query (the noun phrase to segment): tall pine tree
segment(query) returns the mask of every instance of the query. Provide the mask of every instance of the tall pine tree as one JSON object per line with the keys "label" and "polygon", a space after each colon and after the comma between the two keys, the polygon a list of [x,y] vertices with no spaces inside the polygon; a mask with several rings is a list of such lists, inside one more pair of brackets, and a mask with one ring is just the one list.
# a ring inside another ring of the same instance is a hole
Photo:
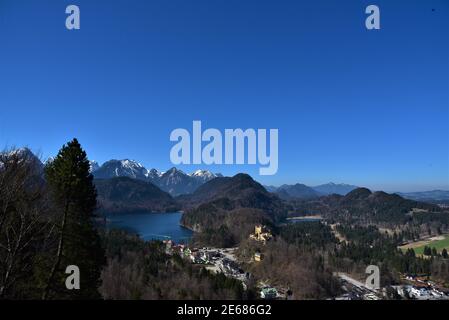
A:
{"label": "tall pine tree", "polygon": [[[93,182],[93,177],[90,173],[90,165],[85,152],[77,140],[77,138],[62,147],[55,159],[46,166],[45,174],[51,196],[56,208],[56,225],[58,229],[57,247],[54,259],[51,263],[49,273],[43,295],[43,299],[61,298],[84,299],[90,299],[101,298],[98,289],[101,284],[100,276],[102,268],[105,263],[105,255],[101,245],[99,234],[95,228],[93,219],[96,206],[96,191]],[[68,265],[77,265],[80,271],[80,290],[70,290],[66,289],[65,280],[69,275],[64,273]]]}

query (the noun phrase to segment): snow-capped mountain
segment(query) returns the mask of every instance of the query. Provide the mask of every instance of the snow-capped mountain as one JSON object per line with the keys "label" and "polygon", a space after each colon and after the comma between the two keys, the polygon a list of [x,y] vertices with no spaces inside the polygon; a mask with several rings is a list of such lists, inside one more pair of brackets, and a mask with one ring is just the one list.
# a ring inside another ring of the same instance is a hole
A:
{"label": "snow-capped mountain", "polygon": [[159,187],[163,190],[173,195],[178,195],[182,194],[191,193],[200,185],[199,181],[198,181],[182,171],[174,167],[164,173],[160,178],[159,183]]}
{"label": "snow-capped mountain", "polygon": [[92,172],[97,179],[106,179],[116,177],[126,177],[143,180],[147,180],[148,170],[142,165],[136,161],[127,159],[123,160],[111,160],[106,162],[100,167]]}
{"label": "snow-capped mountain", "polygon": [[17,156],[21,158],[31,159],[38,160],[40,163],[40,160],[30,149],[26,147],[22,147],[22,148],[15,149],[8,152],[7,153],[8,156]]}
{"label": "snow-capped mountain", "polygon": [[24,163],[29,164],[33,171],[36,176],[43,177],[44,171],[44,165],[38,156],[36,156],[29,148],[23,148],[15,149],[10,151],[0,152],[0,169],[3,169],[8,166],[8,164],[20,163]]}
{"label": "snow-capped mountain", "polygon": [[90,171],[91,173],[99,169],[100,167],[99,163],[97,161],[91,160],[90,162],[89,160],[90,167]]}
{"label": "snow-capped mountain", "polygon": [[20,159],[24,159],[24,160],[29,162],[36,166],[37,169],[42,170],[44,166],[41,160],[28,148],[24,147],[25,148],[20,148],[4,153],[0,153],[4,155],[6,154],[8,158],[9,157],[16,157]]}
{"label": "snow-capped mountain", "polygon": [[165,172],[162,172],[154,168],[149,170],[137,161],[126,159],[124,160],[111,160],[106,162],[100,166],[94,161],[91,162],[91,171],[96,179],[107,179],[117,177],[127,177],[146,181],[154,184],[163,190],[174,196],[182,194],[192,193],[202,184],[222,175],[220,174],[215,174],[206,170],[198,170],[191,174],[188,174],[174,167]]}
{"label": "snow-capped mountain", "polygon": [[190,176],[204,183],[209,181],[213,179],[218,177],[222,177],[222,175],[218,173],[216,174],[213,173],[207,170],[198,170],[190,174]]}
{"label": "snow-capped mountain", "polygon": [[215,174],[209,171],[205,170],[198,170],[191,174],[187,174],[181,170],[174,167],[162,174],[159,180],[159,187],[163,190],[168,192],[173,195],[176,195],[192,193],[200,186],[205,183],[217,177],[223,176],[220,174]]}
{"label": "snow-capped mountain", "polygon": [[154,180],[155,181],[159,179],[162,175],[163,173],[156,169],[150,169],[152,170],[148,170],[146,175],[148,179]]}

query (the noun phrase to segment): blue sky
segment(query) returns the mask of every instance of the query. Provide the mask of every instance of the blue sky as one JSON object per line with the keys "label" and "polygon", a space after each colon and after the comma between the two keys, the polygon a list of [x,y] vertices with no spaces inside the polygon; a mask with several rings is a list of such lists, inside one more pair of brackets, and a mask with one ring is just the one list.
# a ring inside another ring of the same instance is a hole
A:
{"label": "blue sky", "polygon": [[[229,175],[246,171],[263,183],[275,185],[298,182],[314,185],[331,181],[348,183],[389,191],[415,191],[449,187],[449,2],[442,0],[337,1],[233,0],[122,0],[114,1],[74,0],[68,1],[0,0],[0,146],[28,146],[46,157],[55,154],[64,143],[74,137],[78,138],[92,159],[102,162],[112,158],[134,158],[146,166],[165,170],[171,167],[169,152],[173,144],[168,137],[174,128],[191,128],[193,120],[201,120],[205,128],[279,128],[279,170],[275,176],[257,176],[259,166],[181,166],[187,173],[201,167]],[[379,5],[381,12],[381,31],[367,31],[365,27],[365,7],[370,4]],[[81,11],[81,31],[65,30],[65,7],[70,4],[78,4]]]}

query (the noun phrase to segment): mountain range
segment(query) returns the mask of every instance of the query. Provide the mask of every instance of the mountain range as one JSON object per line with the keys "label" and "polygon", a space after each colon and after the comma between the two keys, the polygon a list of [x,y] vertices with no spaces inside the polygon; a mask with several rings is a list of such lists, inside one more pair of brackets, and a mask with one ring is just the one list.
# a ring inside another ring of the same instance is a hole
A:
{"label": "mountain range", "polygon": [[327,195],[334,194],[345,195],[354,190],[358,188],[358,186],[347,184],[342,183],[338,184],[331,182],[329,183],[320,185],[312,187],[314,190],[321,194]]}
{"label": "mountain range", "polygon": [[[333,192],[328,196],[304,184],[286,185],[273,189],[274,193],[269,191],[247,174],[238,174],[232,177],[219,176],[207,171],[197,171],[189,175],[175,168],[162,173],[154,169],[148,170],[138,163],[130,160],[111,160],[100,166],[91,163],[91,170],[95,177],[94,181],[97,190],[98,210],[105,215],[140,211],[145,212],[171,212],[184,210],[180,223],[196,232],[193,241],[197,243],[225,247],[233,246],[244,240],[253,229],[255,224],[262,224],[273,227],[284,221],[287,216],[320,215],[332,222],[342,222],[362,224],[373,224],[390,228],[401,226],[411,227],[424,224],[445,230],[449,224],[449,219],[444,207],[419,201],[406,199],[397,194],[390,194],[380,191],[373,192],[365,188],[357,188],[344,195],[334,193],[353,186],[329,184],[320,187],[321,192]],[[31,161],[40,163],[38,167],[43,168],[43,164],[26,149],[13,153]],[[287,200],[302,199],[298,201],[283,201],[282,197]],[[2,164],[0,156],[0,170]]]}
{"label": "mountain range", "polygon": [[[146,181],[152,183],[171,195],[176,196],[193,193],[198,188],[205,183],[218,177],[223,177],[220,173],[216,174],[206,170],[198,170],[190,174],[188,174],[174,167],[165,172],[162,172],[156,169],[148,169],[138,162],[133,160],[126,159],[122,160],[109,160],[100,166],[97,162],[91,160],[91,171],[96,179],[108,179],[116,177],[127,177]],[[292,199],[308,199],[331,194],[335,194],[344,195],[357,188],[357,186],[346,184],[337,184],[331,183],[310,187],[303,184],[299,184],[289,185],[285,184],[279,187],[269,186],[265,186],[267,191],[275,193],[281,198],[285,200]]]}
{"label": "mountain range", "polygon": [[264,187],[269,191],[275,193],[281,198],[285,200],[296,199],[309,199],[316,198],[322,196],[334,194],[341,195],[345,195],[353,190],[358,188],[357,186],[346,184],[337,184],[330,182],[330,183],[319,185],[313,187],[298,183],[293,185],[284,184],[279,187],[269,186]]}
{"label": "mountain range", "polygon": [[149,182],[159,187],[159,188],[173,196],[177,196],[183,194],[188,194],[193,192],[200,186],[206,182],[218,177],[222,177],[222,174],[216,174],[206,170],[198,170],[190,174],[185,173],[181,170],[174,167],[165,172],[162,172],[156,169],[148,169],[138,162],[133,160],[126,159],[122,160],[110,160],[99,166],[97,162],[91,161],[91,171],[95,178],[96,179],[109,179],[117,177],[126,177]]}
{"label": "mountain range", "polygon": [[[118,177],[126,177],[151,183],[159,188],[173,197],[194,193],[199,187],[210,181],[223,176],[206,170],[198,170],[190,174],[188,174],[174,167],[165,172],[162,172],[156,169],[148,169],[138,162],[133,160],[125,159],[123,160],[111,160],[106,162],[102,165],[95,161],[90,161],[91,171],[96,180],[117,178]],[[337,184],[333,182],[316,186],[309,186],[299,183],[291,185],[285,184],[279,187],[269,186],[264,186],[267,191],[274,193],[280,198],[285,200],[300,199],[312,199],[332,194],[341,195],[345,195],[359,187],[347,184]],[[449,203],[449,191],[441,190],[404,193],[399,192],[395,193],[402,197],[413,200],[430,202],[435,203]],[[16,154],[35,163],[37,168],[42,170],[44,165],[36,155],[29,148],[21,148],[7,152],[10,154]],[[52,161],[51,157],[47,161]]]}

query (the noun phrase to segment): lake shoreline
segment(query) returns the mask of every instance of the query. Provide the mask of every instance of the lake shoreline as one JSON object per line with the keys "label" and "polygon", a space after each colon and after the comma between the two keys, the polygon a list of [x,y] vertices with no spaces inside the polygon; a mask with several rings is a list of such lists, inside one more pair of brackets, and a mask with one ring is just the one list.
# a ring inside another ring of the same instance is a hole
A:
{"label": "lake shoreline", "polygon": [[320,215],[308,215],[304,216],[290,217],[286,218],[287,221],[296,220],[323,220],[323,217]]}
{"label": "lake shoreline", "polygon": [[181,223],[182,213],[180,212],[171,212],[161,213],[148,212],[144,213],[138,213],[128,214],[130,213],[108,215],[107,220],[107,229],[118,229],[127,230],[137,234],[141,238],[145,241],[158,240],[172,240],[178,243],[188,243],[193,235],[194,231]]}

